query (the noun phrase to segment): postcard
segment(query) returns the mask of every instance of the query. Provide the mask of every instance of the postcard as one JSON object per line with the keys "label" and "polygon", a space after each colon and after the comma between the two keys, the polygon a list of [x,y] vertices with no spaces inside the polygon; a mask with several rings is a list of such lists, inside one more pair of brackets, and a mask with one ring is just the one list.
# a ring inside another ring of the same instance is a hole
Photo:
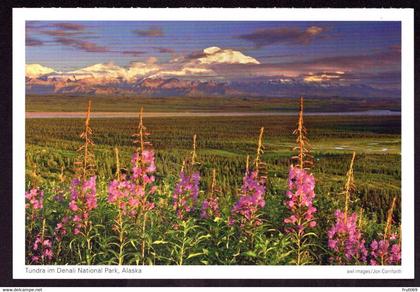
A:
{"label": "postcard", "polygon": [[414,279],[414,78],[413,9],[323,9],[95,8],[20,8],[13,11],[13,242],[13,277],[19,279],[290,279]]}

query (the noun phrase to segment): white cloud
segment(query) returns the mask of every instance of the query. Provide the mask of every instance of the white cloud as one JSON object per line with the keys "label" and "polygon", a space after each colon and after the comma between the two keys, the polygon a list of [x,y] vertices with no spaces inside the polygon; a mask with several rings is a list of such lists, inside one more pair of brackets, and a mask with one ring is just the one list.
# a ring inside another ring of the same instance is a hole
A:
{"label": "white cloud", "polygon": [[107,63],[103,63],[97,64],[83,68],[82,68],[78,70],[68,72],[68,74],[72,74],[80,76],[90,76],[97,79],[109,79],[121,77],[125,77],[126,73],[126,69],[123,68],[111,62]]}
{"label": "white cloud", "polygon": [[144,77],[157,72],[161,69],[159,65],[155,64],[156,60],[157,61],[156,57],[153,61],[149,58],[146,63],[140,62],[135,62],[131,63],[129,68],[127,69],[126,74],[126,78],[130,80],[137,77]]}
{"label": "white cloud", "polygon": [[55,72],[55,70],[51,68],[43,66],[39,64],[27,64],[25,67],[25,75],[28,77],[35,78],[44,75],[54,72]]}
{"label": "white cloud", "polygon": [[260,62],[255,59],[240,52],[230,49],[223,49],[215,46],[213,47],[209,47],[203,50],[203,52],[192,56],[188,58],[178,56],[172,60],[152,77],[163,76],[218,76],[212,67],[213,65],[251,64],[260,64]]}
{"label": "white cloud", "polygon": [[77,79],[93,78],[100,80],[106,80],[121,79],[125,80],[130,81],[138,77],[144,77],[161,69],[157,64],[153,64],[158,60],[156,58],[147,60],[147,63],[139,62],[132,62],[129,67],[125,68],[117,65],[111,62],[102,64],[97,64],[69,72],[63,75],[69,76],[75,75]]}
{"label": "white cloud", "polygon": [[247,56],[240,52],[241,51],[237,51],[230,49],[222,49],[218,47],[210,47],[203,50],[203,56],[197,59],[199,64],[260,64],[260,62],[253,57]]}
{"label": "white cloud", "polygon": [[[76,70],[68,72],[54,74],[50,74],[49,78],[54,78],[64,80],[76,78],[78,80],[82,79],[103,81],[122,80],[132,81],[138,78],[155,77],[184,76],[196,76],[200,77],[209,76],[213,76],[224,77],[216,73],[213,67],[217,65],[222,65],[261,64],[254,57],[247,56],[240,52],[230,49],[224,49],[217,47],[208,47],[195,56],[186,57],[182,57],[165,64],[157,64],[157,57],[149,57],[145,62],[133,62],[127,67],[122,67],[117,65],[112,62],[96,64]],[[54,69],[35,64],[30,67],[27,66],[27,76],[31,75],[36,77],[54,72]]]}
{"label": "white cloud", "polygon": [[174,76],[215,76],[215,72],[213,70],[205,68],[187,67],[183,67],[183,68],[176,70],[162,70],[151,76],[149,77],[155,77]]}
{"label": "white cloud", "polygon": [[315,83],[331,81],[338,81],[342,79],[344,74],[344,72],[342,71],[338,71],[334,72],[329,72],[319,73],[313,74],[315,73],[310,73],[302,79],[306,82],[311,83]]}

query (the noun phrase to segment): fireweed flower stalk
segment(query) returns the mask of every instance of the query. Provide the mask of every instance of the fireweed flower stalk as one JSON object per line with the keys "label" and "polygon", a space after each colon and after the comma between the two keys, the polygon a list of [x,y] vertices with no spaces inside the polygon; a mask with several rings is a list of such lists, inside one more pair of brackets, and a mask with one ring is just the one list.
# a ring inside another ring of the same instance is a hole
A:
{"label": "fireweed flower stalk", "polygon": [[[92,264],[92,238],[93,240],[92,231],[92,222],[90,219],[90,214],[92,210],[96,209],[97,205],[96,190],[96,176],[93,176],[84,181],[77,179],[73,179],[71,185],[71,200],[69,204],[69,211],[70,209],[68,224],[70,227],[73,234],[77,236],[81,236],[86,243],[85,258],[88,265]],[[60,226],[56,226],[60,229]]]}
{"label": "fireweed flower stalk", "polygon": [[[46,227],[46,220],[43,213],[44,211],[44,192],[37,188],[34,188],[25,193],[25,197],[27,201],[25,207],[30,215],[27,218],[27,224],[28,228],[27,237],[27,244],[30,249],[28,252],[29,259],[31,264],[44,264],[52,260],[53,256],[52,245],[51,239],[47,237],[45,233]],[[42,221],[41,229],[37,234],[33,240],[32,235],[35,225],[37,221]]]}
{"label": "fireweed flower stalk", "polygon": [[[140,196],[141,205],[140,206],[142,210],[146,211],[150,210],[154,208],[154,203],[147,200],[148,195],[153,195],[157,188],[154,184],[155,182],[155,178],[154,174],[156,170],[154,151],[152,150],[144,150],[139,154],[134,152],[132,159],[132,181],[135,185],[134,192]],[[141,164],[141,167],[137,166]]]}
{"label": "fireweed flower stalk", "polygon": [[331,263],[343,265],[346,264],[356,264],[365,263],[367,258],[368,253],[365,247],[365,241],[362,237],[362,233],[358,230],[357,221],[357,215],[355,212],[349,216],[338,209],[335,214],[336,218],[336,223],[328,232],[328,247],[333,251],[333,255],[329,259]]}
{"label": "fireweed flower stalk", "polygon": [[190,176],[186,171],[182,170],[179,174],[180,180],[176,185],[172,195],[174,202],[174,208],[176,212],[177,217],[182,220],[185,219],[186,215],[193,211],[198,198],[199,192],[200,175],[198,171],[194,171]]}
{"label": "fireweed flower stalk", "polygon": [[[90,265],[92,262],[92,250],[93,244],[92,242],[93,238],[92,234],[93,228],[90,218],[91,211],[97,208],[96,185],[96,176],[93,176],[86,180],[81,180],[77,178],[73,179],[71,183],[70,196],[70,201],[68,207],[69,211],[68,216],[69,217],[66,225],[70,227],[72,234],[78,237],[86,243],[85,256],[86,264]],[[57,224],[58,229],[57,231],[63,232]]]}
{"label": "fireweed flower stalk", "polygon": [[[117,258],[118,265],[122,265],[124,260],[124,248],[126,241],[126,237],[127,229],[125,221],[126,221],[125,217],[134,218],[137,212],[139,201],[137,198],[133,197],[134,191],[133,191],[135,186],[129,181],[127,181],[125,175],[120,177],[119,168],[119,162],[117,162],[117,173],[118,178],[109,183],[108,190],[108,202],[117,206],[118,210],[118,214],[116,219],[114,221],[113,229],[118,235],[118,244],[119,250]],[[118,151],[116,147],[116,153],[118,158]]]}
{"label": "fireweed flower stalk", "polygon": [[43,203],[44,193],[38,188],[34,188],[25,193],[25,197],[27,201],[26,205],[25,206],[26,209],[30,209],[34,211],[39,210],[43,208]]}
{"label": "fireweed flower stalk", "polygon": [[296,231],[300,234],[303,234],[305,229],[308,227],[312,228],[316,226],[316,222],[314,218],[314,214],[317,210],[313,205],[313,200],[315,197],[314,187],[315,189],[315,179],[313,175],[308,173],[306,170],[291,166],[289,171],[287,196],[288,198],[285,203],[286,207],[290,210],[291,214],[288,218],[284,219],[284,222],[289,226],[287,230],[290,232]]}
{"label": "fireweed flower stalk", "polygon": [[55,228],[54,231],[54,245],[56,245],[55,254],[56,257],[59,261],[61,253],[63,245],[63,240],[64,238],[68,233],[67,229],[69,221],[69,217],[66,215],[57,223]]}
{"label": "fireweed flower stalk", "polygon": [[260,226],[262,222],[258,215],[259,210],[265,206],[265,201],[264,197],[266,190],[265,185],[267,177],[267,173],[266,164],[262,161],[261,157],[264,151],[263,139],[264,127],[261,127],[257,144],[256,157],[254,161],[254,170],[251,172],[249,165],[249,156],[247,156],[246,165],[246,169],[238,201],[234,205],[231,210],[231,215],[227,221],[231,225],[237,222],[242,229],[247,226],[251,227]]}
{"label": "fireweed flower stalk", "polygon": [[28,237],[28,241],[31,242],[32,240],[31,236],[36,222],[42,216],[41,212],[43,208],[44,192],[37,188],[33,188],[26,192],[25,191],[25,196],[26,202],[25,207],[27,216],[26,217],[26,225],[28,229],[27,232]]}
{"label": "fireweed flower stalk", "polygon": [[264,197],[266,190],[265,185],[261,183],[259,179],[256,171],[248,171],[243,178],[243,183],[241,189],[239,200],[235,203],[231,210],[231,215],[229,218],[229,224],[232,225],[238,223],[242,229],[248,226],[254,227],[260,225],[262,222],[258,216],[259,210],[265,206],[265,202]]}
{"label": "fireweed flower stalk", "polygon": [[31,264],[45,264],[49,262],[53,259],[54,254],[53,253],[52,241],[51,238],[47,237],[45,233],[46,229],[46,221],[45,217],[42,221],[42,225],[41,230],[36,236],[32,246],[31,245],[32,249]]}
{"label": "fireweed flower stalk", "polygon": [[52,243],[51,239],[43,237],[43,236],[40,232],[35,238],[35,240],[32,247],[33,254],[31,258],[31,264],[41,264],[52,260],[53,258]]}
{"label": "fireweed flower stalk", "polygon": [[73,234],[77,235],[82,232],[87,233],[90,226],[89,216],[91,211],[97,207],[96,186],[96,176],[93,176],[85,181],[76,178],[72,180],[71,185],[70,193],[71,199],[68,207],[70,211],[72,224],[73,229],[72,230]]}
{"label": "fireweed flower stalk", "polygon": [[78,155],[77,159],[74,164],[75,166],[75,171],[78,178],[82,181],[86,180],[95,175],[95,159],[94,155],[93,150],[94,143],[91,137],[93,133],[90,125],[91,102],[89,99],[88,108],[86,114],[85,124],[84,131],[80,135],[81,140],[82,138],[83,144],[77,149]]}
{"label": "fireweed flower stalk", "polygon": [[147,132],[147,128],[144,126],[143,119],[143,108],[142,106],[139,116],[139,123],[137,128],[137,132],[132,136],[135,137],[134,142],[137,146],[136,150],[132,156],[131,162],[132,164],[130,181],[131,181],[134,193],[132,198],[132,204],[137,204],[136,199],[139,199],[138,207],[135,215],[137,220],[139,219],[142,214],[143,218],[144,225],[146,220],[145,216],[148,211],[154,208],[154,204],[149,196],[154,194],[157,188],[154,184],[155,182],[155,171],[156,173],[155,154],[150,142],[146,141],[146,137],[151,134]]}
{"label": "fireweed flower stalk", "polygon": [[108,186],[108,202],[117,206],[121,210],[123,215],[134,218],[138,217],[139,213],[143,213],[153,209],[155,205],[150,199],[150,195],[153,195],[156,191],[157,187],[154,185],[155,179],[154,173],[156,169],[154,158],[154,154],[152,150],[144,150],[140,157],[137,152],[133,154],[131,162],[132,163],[131,176],[119,175],[119,179],[116,179],[110,182]]}
{"label": "fireweed flower stalk", "polygon": [[313,157],[310,152],[311,146],[307,138],[307,130],[304,124],[304,120],[303,116],[304,112],[304,100],[302,96],[300,99],[298,119],[297,128],[293,132],[294,135],[296,135],[296,144],[298,145],[293,148],[293,151],[297,151],[296,155],[292,157],[292,161],[301,169],[309,169],[313,164]]}
{"label": "fireweed flower stalk", "polygon": [[[154,194],[157,188],[154,184],[155,178],[153,174],[156,169],[153,150],[143,150],[140,157],[137,152],[134,153],[131,162],[132,163],[131,176],[119,175],[119,167],[118,150],[116,147],[117,167],[117,178],[111,182],[108,187],[108,202],[118,207],[118,215],[115,221],[114,230],[119,234],[119,251],[118,262],[120,266],[123,262],[124,256],[123,248],[125,244],[125,236],[128,228],[127,223],[131,224],[135,223],[139,217],[139,213],[143,215],[143,226],[145,226],[146,213],[154,208],[155,204],[150,200],[150,196]],[[143,252],[143,246],[141,248]]]}
{"label": "fireweed flower stalk", "polygon": [[200,215],[202,219],[215,218],[220,217],[219,200],[218,195],[220,192],[220,190],[216,184],[216,169],[213,168],[213,172],[211,184],[210,191],[208,195],[204,200],[201,206]]}
{"label": "fireweed flower stalk", "polygon": [[92,148],[94,144],[91,138],[92,132],[90,125],[91,101],[89,101],[88,108],[86,113],[85,128],[80,136],[84,143],[78,150],[79,156],[75,163],[77,176],[71,181],[70,192],[70,201],[68,207],[71,215],[72,229],[73,234],[78,235],[81,231],[82,226],[83,228],[84,234],[87,238],[88,229],[90,229],[89,214],[91,211],[97,207],[96,188],[96,176],[94,173],[94,156]]}
{"label": "fireweed flower stalk", "polygon": [[116,179],[111,182],[108,187],[108,202],[117,206],[118,210],[118,214],[116,219],[114,220],[115,224],[114,223],[113,229],[118,235],[118,242],[119,252],[117,257],[118,265],[122,265],[124,260],[124,248],[126,241],[126,226],[124,218],[128,215],[133,218],[136,214],[136,210],[139,203],[139,200],[131,197],[132,191],[132,186],[131,182],[126,180],[126,175],[121,175],[120,171],[119,152],[117,147],[115,147],[116,164],[117,168],[116,173]]}
{"label": "fireweed flower stalk", "polygon": [[200,217],[204,219],[206,219],[214,217],[220,217],[220,211],[219,209],[218,198],[207,198],[203,201],[200,212]]}
{"label": "fireweed flower stalk", "polygon": [[378,241],[376,240],[372,241],[370,248],[371,248],[370,253],[371,258],[370,261],[371,265],[401,265],[401,244],[395,239],[391,240],[392,239],[383,239]]}
{"label": "fireweed flower stalk", "polygon": [[317,210],[313,205],[313,201],[315,197],[315,178],[309,171],[309,167],[313,164],[310,152],[311,147],[306,136],[307,131],[304,125],[303,113],[304,103],[303,97],[301,96],[297,127],[293,132],[296,136],[296,140],[297,146],[292,149],[298,153],[294,156],[291,159],[296,162],[296,165],[292,164],[289,171],[287,198],[284,203],[290,212],[290,216],[284,219],[285,226],[285,230],[291,237],[294,243],[294,250],[296,256],[293,262],[298,265],[308,264],[311,260],[310,251],[310,236],[316,235],[308,229],[316,227],[316,222],[314,218],[314,214]]}
{"label": "fireweed flower stalk", "polygon": [[82,145],[77,151],[79,154],[75,163],[75,167],[76,177],[71,181],[70,190],[70,195],[68,209],[68,213],[56,227],[56,233],[63,235],[67,233],[65,229],[68,227],[74,235],[79,236],[86,244],[86,248],[83,248],[85,255],[86,264],[90,265],[92,262],[92,223],[90,219],[90,212],[97,208],[96,187],[95,162],[93,150],[92,132],[90,125],[91,101],[89,101],[86,116],[84,130],[79,137],[84,141]]}
{"label": "fireweed flower stalk", "polygon": [[292,236],[295,246],[296,257],[294,263],[298,265],[306,264],[310,260],[309,256],[308,244],[310,239],[308,235],[313,235],[309,229],[316,227],[316,222],[314,216],[317,210],[313,205],[313,201],[315,197],[315,180],[314,176],[304,169],[295,166],[291,166],[289,172],[287,197],[285,204],[291,215],[283,220],[286,225],[285,231]]}
{"label": "fireweed flower stalk", "polygon": [[138,206],[140,202],[139,199],[134,196],[135,192],[135,185],[130,181],[126,180],[125,174],[120,177],[119,172],[119,166],[117,171],[118,175],[118,179],[114,180],[109,184],[108,189],[108,202],[118,207],[118,213],[117,217],[114,221],[113,229],[118,235],[118,245],[119,249],[117,259],[118,265],[122,265],[124,261],[124,247],[126,243],[127,223],[128,218],[135,218],[137,211]]}
{"label": "fireweed flower stalk", "polygon": [[144,212],[152,210],[156,206],[153,202],[146,200],[147,195],[155,194],[156,189],[156,185],[145,189],[143,185],[138,185],[136,181],[132,181],[130,177],[123,175],[120,180],[114,180],[109,183],[108,188],[108,202],[117,206],[121,211],[123,216],[127,216],[136,219],[139,211]]}
{"label": "fireweed flower stalk", "polygon": [[[261,126],[258,140],[256,153],[256,157],[254,161],[254,167],[256,174],[256,175],[261,183],[261,184],[265,184],[268,176],[268,172],[266,163],[261,159],[262,155],[264,152],[263,137],[264,131],[264,127],[262,127]],[[247,161],[247,171],[248,173],[249,165],[249,161]]]}
{"label": "fireweed flower stalk", "polygon": [[195,206],[197,202],[199,193],[199,186],[201,177],[199,172],[195,170],[195,166],[198,164],[196,160],[197,159],[196,148],[196,136],[194,133],[193,140],[193,149],[190,156],[187,160],[183,162],[183,165],[179,174],[179,181],[176,185],[174,190],[172,194],[173,202],[173,206],[177,216],[180,220],[184,220],[188,214],[195,210]]}
{"label": "fireweed flower stalk", "polygon": [[355,152],[353,152],[352,159],[346,175],[346,181],[344,191],[343,193],[345,197],[344,211],[338,210],[335,212],[336,222],[327,233],[328,237],[328,246],[332,251],[332,255],[329,259],[331,263],[343,265],[346,264],[358,264],[366,262],[368,253],[365,246],[365,241],[362,237],[362,234],[357,223],[358,221],[357,214],[355,213],[348,215],[350,198],[351,193],[354,192],[355,187],[354,180],[353,168],[355,157]]}
{"label": "fireweed flower stalk", "polygon": [[370,265],[397,265],[401,264],[401,236],[396,233],[391,233],[392,223],[392,217],[393,213],[396,203],[396,197],[394,197],[392,203],[391,207],[388,211],[387,220],[384,232],[383,239],[379,240],[373,240],[370,246],[371,250],[370,251]]}
{"label": "fireweed flower stalk", "polygon": [[204,219],[220,217],[219,202],[217,195],[220,191],[216,184],[216,171],[217,170],[213,169],[212,174],[212,181],[210,191],[207,198],[206,197],[202,203],[202,204],[200,212],[200,216]]}
{"label": "fireweed flower stalk", "polygon": [[[115,222],[114,228],[119,235],[119,246],[120,248],[118,260],[119,265],[123,263],[123,249],[125,238],[126,229],[125,222],[128,221],[132,224],[137,225],[141,222],[140,235],[140,248],[142,256],[142,262],[145,263],[145,238],[148,212],[155,208],[152,195],[156,193],[155,176],[156,168],[155,159],[155,155],[150,142],[146,141],[146,138],[149,134],[143,122],[143,106],[139,114],[139,121],[136,133],[133,134],[134,142],[137,146],[131,160],[131,173],[129,177],[120,175],[119,164],[118,149],[115,148],[117,164],[117,178],[110,183],[108,187],[108,202],[117,206],[119,210],[117,218]],[[127,220],[130,218],[134,220]]]}

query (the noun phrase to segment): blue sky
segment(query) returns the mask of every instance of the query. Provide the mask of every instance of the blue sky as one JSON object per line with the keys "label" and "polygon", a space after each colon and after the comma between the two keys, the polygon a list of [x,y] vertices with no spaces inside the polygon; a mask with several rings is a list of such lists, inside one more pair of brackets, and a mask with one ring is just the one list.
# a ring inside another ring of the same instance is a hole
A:
{"label": "blue sky", "polygon": [[[175,60],[202,52],[206,48],[215,46],[238,51],[257,60],[261,64],[251,67],[258,76],[264,75],[265,69],[271,77],[277,69],[282,76],[302,74],[320,74],[329,70],[348,73],[353,81],[365,78],[366,82],[380,84],[381,78],[380,74],[385,74],[383,86],[398,86],[401,69],[400,57],[401,27],[399,22],[262,22],[175,21],[171,22],[151,21],[144,22],[118,21],[55,21],[32,21],[26,23],[26,64],[36,63],[62,71],[74,70],[94,64],[112,62],[120,66],[128,66],[133,62],[150,62],[151,58],[155,64],[171,64]],[[249,71],[244,65],[242,68],[233,68],[236,78],[242,69],[245,73]],[[224,69],[225,75],[230,70]],[[393,80],[385,79],[394,76]]]}

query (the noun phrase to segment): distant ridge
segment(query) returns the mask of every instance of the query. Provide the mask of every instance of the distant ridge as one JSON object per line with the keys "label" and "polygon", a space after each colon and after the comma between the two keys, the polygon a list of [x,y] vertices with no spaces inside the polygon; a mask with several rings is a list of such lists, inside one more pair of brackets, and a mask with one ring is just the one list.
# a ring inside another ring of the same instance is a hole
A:
{"label": "distant ridge", "polygon": [[[300,78],[274,79],[254,79],[250,78],[238,80],[219,80],[213,76],[202,76],[197,78],[166,76],[155,74],[154,64],[143,64],[135,63],[127,68],[121,67],[113,63],[104,64],[97,64],[76,70],[65,72],[58,72],[52,68],[46,67],[39,64],[30,64],[26,66],[26,93],[35,95],[40,94],[65,94],[88,95],[141,95],[151,97],[182,96],[198,97],[203,96],[230,96],[271,97],[294,96],[302,95],[320,97],[340,96],[355,97],[391,97],[400,98],[400,90],[375,88],[368,85],[354,84],[343,85],[338,83],[318,82],[308,82]],[[242,58],[248,62],[254,61]],[[239,59],[236,55],[232,58]],[[217,48],[209,48],[213,50]]]}

